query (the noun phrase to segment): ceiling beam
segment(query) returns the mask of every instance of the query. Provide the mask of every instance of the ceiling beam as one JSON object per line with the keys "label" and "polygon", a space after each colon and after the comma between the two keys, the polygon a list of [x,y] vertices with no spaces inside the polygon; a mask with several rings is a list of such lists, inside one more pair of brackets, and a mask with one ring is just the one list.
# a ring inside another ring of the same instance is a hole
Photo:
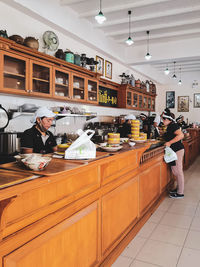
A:
{"label": "ceiling beam", "polygon": [[87,2],[87,0],[60,0],[60,5],[62,6],[69,5],[78,4],[83,2]]}

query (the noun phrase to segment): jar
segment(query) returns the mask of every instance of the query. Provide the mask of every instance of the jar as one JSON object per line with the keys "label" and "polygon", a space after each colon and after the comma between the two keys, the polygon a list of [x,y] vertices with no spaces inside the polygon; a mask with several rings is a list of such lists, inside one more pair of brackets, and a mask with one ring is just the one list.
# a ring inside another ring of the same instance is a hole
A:
{"label": "jar", "polygon": [[65,60],[70,63],[73,63],[74,65],[74,53],[69,50],[66,50],[65,53]]}
{"label": "jar", "polygon": [[55,57],[61,59],[65,60],[65,54],[63,50],[62,49],[58,49],[56,53],[55,52]]}
{"label": "jar", "polygon": [[135,81],[135,86],[138,88],[142,87],[141,86],[141,81],[139,79]]}
{"label": "jar", "polygon": [[77,53],[75,53],[74,56],[74,64],[78,65],[79,67],[81,63],[81,58],[79,54]]}
{"label": "jar", "polygon": [[87,62],[86,54],[81,54],[81,66],[85,68],[86,68],[86,60]]}

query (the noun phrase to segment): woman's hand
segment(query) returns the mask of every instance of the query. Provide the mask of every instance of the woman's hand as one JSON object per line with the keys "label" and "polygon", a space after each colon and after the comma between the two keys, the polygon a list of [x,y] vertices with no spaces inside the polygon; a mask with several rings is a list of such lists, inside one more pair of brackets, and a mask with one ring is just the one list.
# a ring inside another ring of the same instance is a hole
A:
{"label": "woman's hand", "polygon": [[170,142],[166,142],[164,145],[168,147],[172,146],[171,145]]}

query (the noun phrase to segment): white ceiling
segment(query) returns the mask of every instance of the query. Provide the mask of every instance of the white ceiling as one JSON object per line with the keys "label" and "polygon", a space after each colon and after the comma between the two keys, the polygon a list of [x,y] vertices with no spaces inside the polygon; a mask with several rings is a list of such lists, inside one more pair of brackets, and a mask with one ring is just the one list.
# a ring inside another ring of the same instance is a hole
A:
{"label": "white ceiling", "polygon": [[135,49],[145,45],[146,47],[147,39],[146,31],[150,30],[149,41],[150,53],[153,46],[165,44],[181,41],[182,46],[185,51],[186,56],[180,55],[166,56],[163,52],[163,56],[156,57],[155,50],[151,60],[146,62],[143,56],[141,59],[131,60],[127,63],[135,68],[147,65],[147,64],[159,73],[163,72],[167,65],[173,72],[174,66],[173,62],[176,62],[176,72],[178,72],[180,67],[183,76],[185,72],[200,72],[200,52],[199,55],[190,47],[186,46],[188,41],[196,39],[199,43],[200,33],[200,0],[102,0],[102,11],[108,20],[102,25],[98,25],[95,21],[94,17],[99,11],[100,0],[60,0],[60,5],[69,7],[78,13],[79,17],[90,21],[94,26],[94,28],[101,29],[108,38],[112,38],[118,43],[126,47],[125,41],[129,35],[128,20],[128,10],[132,10],[131,19],[131,37],[133,38],[134,42],[132,49]]}

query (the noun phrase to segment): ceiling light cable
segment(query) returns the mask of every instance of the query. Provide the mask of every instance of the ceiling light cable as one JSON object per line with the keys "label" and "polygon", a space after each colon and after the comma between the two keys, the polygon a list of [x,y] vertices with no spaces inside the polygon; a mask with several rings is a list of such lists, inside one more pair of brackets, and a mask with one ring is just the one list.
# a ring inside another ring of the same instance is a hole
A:
{"label": "ceiling light cable", "polygon": [[150,60],[152,56],[151,55],[149,52],[149,35],[150,31],[146,31],[147,35],[147,54],[145,55],[145,59],[148,60]]}
{"label": "ceiling light cable", "polygon": [[133,44],[134,42],[131,37],[131,10],[128,11],[129,21],[129,36],[127,40],[125,41],[128,46],[129,44],[129,46]]}

